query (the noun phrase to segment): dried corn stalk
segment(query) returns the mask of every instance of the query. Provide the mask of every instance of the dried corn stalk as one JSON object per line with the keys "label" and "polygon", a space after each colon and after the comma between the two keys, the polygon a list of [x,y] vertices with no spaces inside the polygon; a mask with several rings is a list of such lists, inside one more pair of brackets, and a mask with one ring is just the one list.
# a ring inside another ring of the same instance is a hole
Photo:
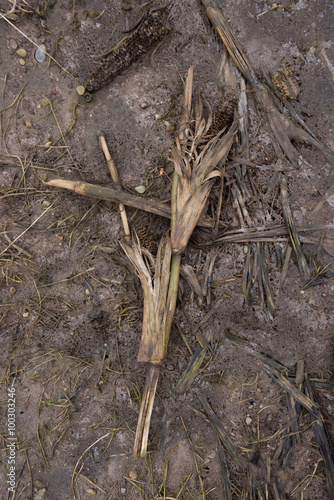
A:
{"label": "dried corn stalk", "polygon": [[[137,245],[130,247],[123,244],[124,249],[140,277],[144,294],[144,307],[143,330],[138,360],[151,363],[150,364],[142,399],[134,446],[134,456],[146,456],[150,421],[159,373],[159,366],[166,354],[169,335],[175,310],[180,270],[181,256],[202,213],[214,182],[221,174],[216,168],[220,162],[225,160],[232,144],[237,128],[235,119],[229,131],[223,136],[224,130],[215,137],[200,151],[199,146],[212,123],[212,114],[206,120],[203,115],[203,100],[198,97],[194,113],[192,108],[193,66],[188,71],[185,87],[184,106],[176,146],[171,154],[175,166],[172,189],[171,212],[171,239],[163,240],[159,246],[155,269],[154,284],[150,272]],[[147,251],[147,255],[153,264],[152,258]]]}

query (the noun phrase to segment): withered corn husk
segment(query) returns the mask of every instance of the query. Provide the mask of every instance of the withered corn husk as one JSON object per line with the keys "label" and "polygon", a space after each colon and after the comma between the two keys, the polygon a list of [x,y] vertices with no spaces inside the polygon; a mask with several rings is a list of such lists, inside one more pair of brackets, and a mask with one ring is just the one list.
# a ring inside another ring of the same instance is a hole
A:
{"label": "withered corn husk", "polygon": [[[171,258],[172,253],[171,248],[171,241],[169,237],[164,237],[159,244],[156,261],[148,251],[144,251],[138,243],[133,243],[131,247],[125,243],[121,243],[124,251],[132,263],[141,282],[144,296],[144,305],[142,335],[138,357],[138,362],[149,362],[153,364],[158,364],[162,362],[165,356],[167,348],[168,335],[166,330],[168,309],[167,306],[167,300],[170,276]],[[155,273],[153,278],[151,268],[155,268]]]}
{"label": "withered corn husk", "polygon": [[215,167],[224,163],[232,145],[237,129],[237,119],[234,120],[229,130],[225,133],[224,129],[209,141],[204,148],[199,147],[212,125],[212,114],[210,109],[208,119],[203,118],[204,105],[202,97],[198,96],[194,109],[192,103],[193,77],[193,68],[191,67],[188,72],[185,88],[184,111],[179,130],[179,135],[176,141],[176,146],[172,151],[172,159],[175,169],[173,182],[172,205],[174,201],[174,212],[172,209],[172,228],[171,235],[173,252],[178,253],[183,252],[202,212],[216,178],[221,176],[221,172]]}

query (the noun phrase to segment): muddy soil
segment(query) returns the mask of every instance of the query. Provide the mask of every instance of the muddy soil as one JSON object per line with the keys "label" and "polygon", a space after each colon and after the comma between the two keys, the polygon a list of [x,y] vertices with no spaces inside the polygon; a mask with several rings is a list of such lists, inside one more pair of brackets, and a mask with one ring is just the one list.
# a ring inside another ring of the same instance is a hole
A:
{"label": "muddy soil", "polygon": [[[138,22],[146,8],[162,7],[164,2],[54,0],[46,2],[17,2],[16,9],[0,26],[1,97],[0,182],[1,230],[0,234],[1,286],[0,333],[1,385],[1,443],[0,498],[65,500],[70,498],[125,499],[224,499],[220,458],[214,431],[206,417],[200,399],[204,395],[239,451],[239,466],[226,456],[232,498],[280,498],[330,499],[325,468],[307,411],[300,410],[298,439],[287,464],[276,453],[291,420],[286,393],[265,371],[264,364],[247,349],[232,342],[225,332],[262,346],[284,361],[290,375],[295,375],[297,362],[304,359],[305,369],[314,384],[330,433],[333,429],[333,283],[330,272],[334,253],[330,229],[305,234],[304,249],[313,279],[318,274],[316,286],[306,286],[293,253],[283,287],[280,283],[286,236],[264,245],[276,310],[274,317],[261,302],[255,286],[251,292],[251,304],[245,304],[242,286],[247,253],[256,251],[256,243],[221,243],[214,246],[218,251],[211,279],[211,304],[200,305],[185,279],[181,280],[179,298],[166,359],[162,367],[150,430],[148,458],[135,460],[132,456],[135,431],[147,367],[137,362],[142,320],[143,297],[138,279],[133,275],[118,243],[123,233],[117,205],[44,185],[44,172],[112,187],[113,183],[96,135],[103,129],[124,188],[133,194],[138,186],[145,186],[144,196],[169,200],[172,174],[170,156],[182,107],[183,81],[190,65],[194,66],[195,92],[201,92],[215,110],[223,98],[219,67],[224,48],[198,0],[172,0],[163,15],[171,33],[107,85],[90,96],[78,96],[77,87],[85,84],[96,63]],[[271,76],[287,68],[297,86],[296,98],[289,102],[323,144],[334,152],[334,47],[333,43],[334,7],[330,0],[287,2],[277,7],[265,0],[250,2],[228,0],[220,5],[259,78],[263,69]],[[333,192],[311,221],[309,216],[333,182],[333,166],[313,149],[299,144],[300,168],[294,169],[278,148],[249,88],[247,92],[250,134],[250,161],[265,168],[247,171],[253,191],[247,205],[253,228],[284,224],[280,193],[283,168],[288,182],[289,202],[298,225],[334,223]],[[194,381],[186,391],[176,391],[177,383],[199,345],[196,327],[209,311],[210,315],[199,330],[212,344]],[[128,208],[129,222],[149,240],[157,243],[170,226],[167,220]],[[202,245],[203,233],[196,231],[183,260],[192,267],[201,282],[210,246]],[[8,417],[8,395],[15,396],[15,492],[8,491],[10,440]],[[230,197],[225,195],[222,214],[226,231],[240,229],[240,216]],[[42,43],[53,59],[37,63],[34,52]],[[13,3],[0,1],[1,12],[8,12]]]}

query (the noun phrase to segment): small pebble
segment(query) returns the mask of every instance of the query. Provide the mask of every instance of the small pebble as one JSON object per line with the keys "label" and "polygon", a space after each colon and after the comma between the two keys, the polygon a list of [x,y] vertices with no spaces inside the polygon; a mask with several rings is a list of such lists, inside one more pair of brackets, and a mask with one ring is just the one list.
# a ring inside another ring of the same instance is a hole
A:
{"label": "small pebble", "polygon": [[23,66],[27,63],[26,62],[25,59],[21,58],[19,60],[20,65]]}
{"label": "small pebble", "polygon": [[142,102],[141,104],[141,108],[144,109],[146,109],[148,107],[148,103],[146,102]]}
{"label": "small pebble", "polygon": [[38,479],[34,481],[35,486],[41,488],[43,488],[43,483],[39,480]]}
{"label": "small pebble", "polygon": [[164,115],[162,114],[155,114],[155,118],[156,120],[160,120],[163,119]]}
{"label": "small pebble", "polygon": [[17,53],[19,57],[24,58],[28,57],[27,56],[27,51],[25,49],[19,48],[21,49],[18,49],[16,53]]}
{"label": "small pebble", "polygon": [[83,96],[85,93],[85,87],[81,85],[77,86],[76,90],[78,95]]}
{"label": "small pebble", "polygon": [[52,142],[51,141],[47,141],[44,146],[46,147],[50,147],[52,144]]}
{"label": "small pebble", "polygon": [[97,495],[97,493],[96,489],[90,488],[89,488],[85,491],[88,493],[92,495]]}
{"label": "small pebble", "polygon": [[14,295],[16,292],[16,288],[14,287],[10,287],[9,291],[10,295]]}
{"label": "small pebble", "polygon": [[135,186],[135,191],[136,191],[140,194],[146,193],[145,192],[147,188],[145,186],[141,185],[136,187]]}
{"label": "small pebble", "polygon": [[29,119],[25,121],[25,126],[28,128],[32,128],[32,123],[30,119]]}
{"label": "small pebble", "polygon": [[46,46],[43,44],[39,46],[35,52],[35,58],[38,63],[41,63],[45,61],[47,56],[46,56],[45,52],[46,50]]}
{"label": "small pebble", "polygon": [[334,195],[332,195],[328,197],[327,200],[327,201],[330,206],[334,208]]}
{"label": "small pebble", "polygon": [[10,43],[10,47],[14,50],[16,50],[18,46],[16,40],[12,39]]}
{"label": "small pebble", "polygon": [[33,498],[35,499],[33,500],[44,500],[46,496],[46,492],[47,492],[46,488],[43,488],[41,489],[35,494]]}
{"label": "small pebble", "polygon": [[46,207],[50,206],[50,202],[47,200],[43,200],[41,205],[43,206],[41,207]]}
{"label": "small pebble", "polygon": [[252,419],[250,417],[246,417],[246,420],[245,421],[248,426],[250,426],[252,423]]}
{"label": "small pebble", "polygon": [[59,77],[57,77],[59,76],[55,77],[55,81],[58,82],[59,82]]}
{"label": "small pebble", "polygon": [[250,248],[246,245],[244,245],[243,250],[244,254],[247,254],[249,249]]}
{"label": "small pebble", "polygon": [[40,104],[38,104],[37,107],[37,109],[41,109],[42,105]]}
{"label": "small pebble", "polygon": [[176,370],[175,369],[175,366],[172,364],[167,364],[167,370],[172,371]]}
{"label": "small pebble", "polygon": [[121,488],[121,493],[124,494],[126,493],[126,488]]}
{"label": "small pebble", "polygon": [[132,480],[136,480],[138,477],[138,475],[136,469],[132,469],[131,471],[130,469],[129,476]]}
{"label": "small pebble", "polygon": [[166,127],[166,131],[170,132],[175,130],[175,128],[174,124],[173,124],[169,122],[165,122]]}
{"label": "small pebble", "polygon": [[28,318],[29,316],[29,312],[25,312],[24,314],[23,312],[23,318]]}
{"label": "small pebble", "polygon": [[41,38],[41,43],[44,44],[45,44],[46,38],[44,37]]}

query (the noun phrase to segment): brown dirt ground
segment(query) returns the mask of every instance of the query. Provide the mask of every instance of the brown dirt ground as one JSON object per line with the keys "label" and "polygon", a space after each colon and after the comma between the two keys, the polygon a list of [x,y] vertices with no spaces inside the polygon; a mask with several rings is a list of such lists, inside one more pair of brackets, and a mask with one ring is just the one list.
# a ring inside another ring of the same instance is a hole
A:
{"label": "brown dirt ground", "polygon": [[[223,336],[226,329],[283,357],[293,375],[297,361],[303,359],[310,378],[325,379],[317,388],[320,404],[332,432],[333,393],[332,388],[333,281],[325,280],[305,290],[293,256],[283,291],[279,289],[280,275],[274,244],[267,245],[270,277],[277,309],[274,319],[260,307],[255,288],[252,292],[253,305],[246,307],[242,291],[242,276],[246,258],[243,244],[220,244],[211,284],[214,311],[201,330],[212,337],[214,357],[207,356],[202,370],[189,389],[180,394],[174,389],[191,356],[179,332],[184,334],[193,352],[198,345],[194,332],[196,325],[212,306],[200,307],[183,279],[166,361],[162,367],[150,431],[148,459],[132,459],[133,442],[146,369],[136,361],[141,331],[142,297],[139,285],[127,268],[118,245],[122,233],[117,206],[42,185],[42,174],[49,169],[64,177],[112,185],[99,145],[96,131],[104,130],[123,185],[132,193],[137,185],[149,186],[145,194],[168,199],[172,167],[168,159],[176,134],[170,130],[180,117],[184,77],[190,64],[195,66],[195,85],[215,108],[220,98],[218,68],[223,49],[198,0],[171,0],[167,15],[172,32],[163,43],[94,95],[91,103],[78,96],[75,88],[86,80],[97,57],[109,50],[140,17],[139,3],[130,0],[122,2],[57,0],[31,3],[42,15],[19,12],[13,27],[1,20],[1,137],[0,142],[1,234],[1,323],[0,346],[1,372],[1,440],[0,497],[15,498],[7,490],[7,390],[12,384],[16,391],[16,499],[43,498],[62,500],[73,498],[144,499],[170,498],[215,500],[223,497],[218,452],[211,425],[193,410],[203,411],[198,396],[205,395],[240,451],[240,467],[227,460],[234,498],[261,498],[247,495],[249,481],[273,498],[329,499],[324,467],[307,412],[301,411],[301,443],[293,450],[291,466],[271,462],[282,435],[275,435],[289,420],[286,394],[266,373],[261,362]],[[301,89],[292,105],[323,143],[334,151],[334,48],[333,44],[334,6],[330,0],[290,2],[257,18],[272,5],[264,0],[251,2],[226,0],[222,8],[259,76],[262,67],[271,75],[289,64]],[[298,222],[308,224],[308,216],[333,181],[331,166],[311,148],[298,147],[303,155],[299,169],[287,171],[291,207]],[[248,174],[259,188],[249,207],[254,227],[282,222],[279,191],[281,172],[266,170]],[[262,165],[290,165],[272,145],[265,119],[258,111],[250,91],[248,98],[251,140],[251,159]],[[132,225],[149,227],[158,241],[169,225],[157,217],[129,210]],[[327,243],[327,253],[316,244],[304,244],[310,267],[329,264],[334,252]],[[194,238],[184,258],[201,278],[208,248],[199,249]],[[34,58],[35,48],[22,33],[38,44],[44,41],[48,51],[71,76],[53,62],[37,63]],[[323,207],[312,223],[333,223],[333,197]],[[238,224],[235,209],[227,199],[223,219],[230,228]],[[28,53],[22,66],[13,41]],[[85,280],[98,297],[86,293]],[[10,2],[1,1],[1,8],[6,11]],[[163,2],[152,2],[150,6],[162,6]],[[20,234],[15,246],[7,247]],[[274,494],[275,483],[281,493]],[[321,231],[314,234],[320,242]]]}

